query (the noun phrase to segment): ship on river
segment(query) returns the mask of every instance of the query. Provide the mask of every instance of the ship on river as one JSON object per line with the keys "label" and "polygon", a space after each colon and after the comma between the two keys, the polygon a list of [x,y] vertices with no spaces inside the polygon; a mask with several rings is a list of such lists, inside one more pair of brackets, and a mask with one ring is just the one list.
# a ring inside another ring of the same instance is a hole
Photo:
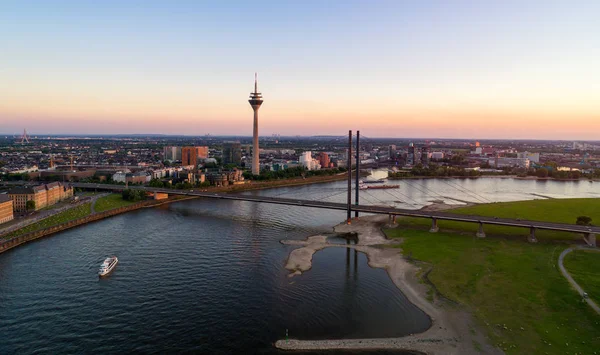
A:
{"label": "ship on river", "polygon": [[360,190],[375,189],[392,189],[397,188],[400,186],[398,185],[370,185],[360,184],[359,187]]}

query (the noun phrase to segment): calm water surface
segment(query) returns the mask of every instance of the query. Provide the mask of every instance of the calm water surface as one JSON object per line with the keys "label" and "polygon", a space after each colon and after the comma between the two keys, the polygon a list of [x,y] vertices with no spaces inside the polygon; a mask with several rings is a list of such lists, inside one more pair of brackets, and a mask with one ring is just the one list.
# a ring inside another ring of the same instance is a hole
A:
{"label": "calm water surface", "polygon": [[[346,217],[344,212],[241,202],[192,200],[129,213],[67,231],[20,247],[0,255],[0,354],[33,353],[141,352],[146,353],[182,352],[219,353],[273,353],[272,342],[285,337],[286,328],[291,337],[305,339],[402,336],[427,329],[431,321],[424,313],[406,300],[383,270],[368,267],[365,255],[341,248],[328,248],[315,254],[312,269],[301,276],[289,278],[283,266],[292,247],[279,244],[280,239],[303,239],[311,235],[327,232]],[[600,183],[539,181],[504,179],[466,179],[462,180],[400,180],[398,189],[374,191],[362,194],[361,202],[417,208],[436,200],[459,204],[463,201],[507,201],[551,197],[600,197]],[[269,190],[250,193],[344,202],[346,182],[331,183]],[[98,280],[97,269],[103,259],[112,253],[119,257],[120,263],[109,278]]]}
{"label": "calm water surface", "polygon": [[[290,279],[283,266],[291,248],[278,242],[284,238],[302,238],[328,230],[344,216],[338,212],[264,205],[243,202],[194,200],[134,212],[77,228],[15,249],[0,255],[0,354],[23,353],[143,352],[156,353],[179,351],[214,353],[274,352],[272,342],[284,337],[287,328],[291,337],[308,339],[399,336],[428,329],[430,318],[404,298],[383,270],[368,267],[365,255],[341,248],[326,249],[315,255],[312,271]],[[106,279],[97,279],[97,268],[105,256],[116,254],[120,261],[113,274]]]}

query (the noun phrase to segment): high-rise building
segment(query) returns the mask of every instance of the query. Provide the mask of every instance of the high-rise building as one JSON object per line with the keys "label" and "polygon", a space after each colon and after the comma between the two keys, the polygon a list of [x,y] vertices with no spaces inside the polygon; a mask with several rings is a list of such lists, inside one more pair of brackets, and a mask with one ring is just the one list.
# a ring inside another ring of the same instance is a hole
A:
{"label": "high-rise building", "polygon": [[321,152],[319,156],[319,161],[322,168],[329,168],[330,166],[330,159],[327,153],[325,152]]}
{"label": "high-rise building", "polygon": [[192,165],[195,169],[197,166],[197,152],[196,147],[191,146],[193,147],[182,147],[182,166],[187,166]]}
{"label": "high-rise building", "polygon": [[232,164],[241,165],[241,146],[240,142],[224,142],[223,147],[223,164]]}
{"label": "high-rise building", "polygon": [[164,160],[175,161],[180,161],[181,159],[181,147],[173,146],[167,146],[163,148],[163,152]]}
{"label": "high-rise building", "polygon": [[208,158],[209,152],[208,146],[196,146],[196,154],[198,159],[204,159]]}
{"label": "high-rise building", "polygon": [[411,142],[408,147],[407,160],[407,165],[414,165],[415,163],[415,148],[413,143]]}
{"label": "high-rise building", "polygon": [[261,106],[263,102],[262,94],[258,92],[257,87],[257,75],[255,72],[255,79],[254,92],[250,94],[249,102],[252,107],[254,112],[253,133],[252,165],[252,174],[257,176],[260,172],[259,152],[258,131],[258,111]]}
{"label": "high-rise building", "polygon": [[389,145],[388,150],[388,155],[390,159],[391,159],[395,158],[397,149],[396,145]]}
{"label": "high-rise building", "polygon": [[421,149],[421,164],[425,166],[426,166],[429,164],[430,154],[430,147],[428,146],[423,146]]}

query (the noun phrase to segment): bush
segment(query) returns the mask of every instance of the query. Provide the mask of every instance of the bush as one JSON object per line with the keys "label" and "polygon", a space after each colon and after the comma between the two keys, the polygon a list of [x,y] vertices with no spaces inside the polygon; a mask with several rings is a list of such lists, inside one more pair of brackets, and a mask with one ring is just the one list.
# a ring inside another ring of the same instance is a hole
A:
{"label": "bush", "polygon": [[586,216],[578,216],[576,222],[577,225],[581,225],[590,226],[591,224],[592,219],[590,217]]}
{"label": "bush", "polygon": [[541,168],[536,171],[536,176],[541,177],[539,178],[544,178],[548,177],[549,173],[549,171],[545,168]]}
{"label": "bush", "polygon": [[140,201],[145,199],[145,192],[142,190],[129,189],[125,189],[122,193],[122,197],[124,200],[131,201]]}
{"label": "bush", "polygon": [[27,211],[31,211],[36,209],[36,202],[34,200],[30,200],[26,202],[26,209]]}

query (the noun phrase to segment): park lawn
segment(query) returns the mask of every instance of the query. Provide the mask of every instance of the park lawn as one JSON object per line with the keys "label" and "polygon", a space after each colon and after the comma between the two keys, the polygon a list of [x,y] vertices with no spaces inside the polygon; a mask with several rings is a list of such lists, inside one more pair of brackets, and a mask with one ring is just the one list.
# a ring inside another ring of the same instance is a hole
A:
{"label": "park lawn", "polygon": [[530,244],[519,241],[496,238],[479,239],[473,236],[445,233],[430,233],[426,231],[398,229],[385,230],[388,237],[403,237],[402,249],[404,254],[433,265],[428,277],[442,295],[467,307],[487,332],[493,344],[500,347],[508,354],[568,354],[579,353],[592,354],[595,350],[600,355],[600,318],[581,298],[562,276],[557,267],[558,256],[565,246],[547,243]]}
{"label": "park lawn", "polygon": [[80,218],[87,216],[91,213],[91,203],[87,203],[82,205],[75,207],[54,215],[32,224],[18,230],[12,232],[3,237],[7,239],[21,235],[46,228]]}
{"label": "park lawn", "polygon": [[137,202],[135,202],[124,200],[120,194],[110,194],[110,195],[97,199],[94,208],[95,212],[101,212],[121,207],[128,206]]}
{"label": "park lawn", "polygon": [[573,278],[596,303],[600,303],[600,251],[582,250],[574,250],[574,251],[566,255],[564,261],[564,265]]}
{"label": "park lawn", "polygon": [[[492,217],[522,219],[575,224],[577,217],[584,215],[592,218],[592,224],[600,225],[600,199],[588,198],[580,198],[576,199],[551,199],[495,203],[478,205],[453,209],[448,212],[469,215],[476,215]],[[484,225],[484,231],[489,235],[509,236],[526,238],[530,230],[522,228],[488,225]],[[581,234],[552,231],[538,230],[535,235],[539,241],[559,240],[581,240]],[[473,233],[477,231],[478,225],[474,223],[447,221],[438,221],[438,225],[442,230],[463,231]],[[397,218],[399,225],[420,229],[428,229],[431,225],[431,220],[418,218],[406,218]]]}

